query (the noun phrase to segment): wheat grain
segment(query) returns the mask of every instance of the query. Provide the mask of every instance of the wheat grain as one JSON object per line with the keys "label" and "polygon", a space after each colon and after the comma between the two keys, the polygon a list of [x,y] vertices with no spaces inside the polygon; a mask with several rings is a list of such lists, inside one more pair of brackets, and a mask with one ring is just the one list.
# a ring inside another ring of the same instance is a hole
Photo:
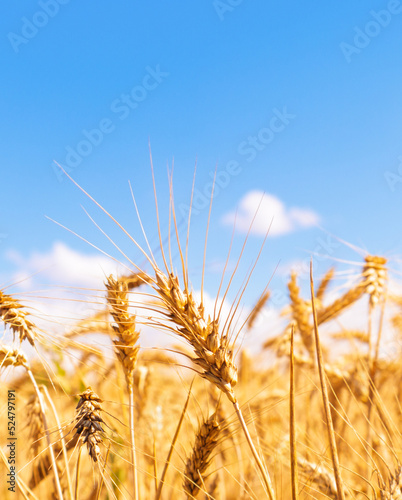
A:
{"label": "wheat grain", "polygon": [[79,394],[80,398],[76,408],[77,413],[75,419],[75,424],[74,428],[82,443],[83,444],[87,443],[87,448],[90,456],[94,462],[97,462],[100,456],[100,450],[99,443],[103,442],[102,435],[105,430],[101,427],[104,422],[101,414],[102,408],[101,404],[102,400],[89,386],[83,393]]}
{"label": "wheat grain", "polygon": [[390,474],[389,482],[388,485],[381,484],[380,489],[381,500],[402,500],[402,469],[400,465],[396,469],[394,474]]}
{"label": "wheat grain", "polygon": [[306,476],[309,482],[314,483],[318,490],[326,494],[329,499],[338,500],[337,489],[336,484],[331,472],[323,465],[311,462],[301,457],[298,457],[297,462],[301,472]]}
{"label": "wheat grain", "polygon": [[22,367],[28,368],[28,362],[26,357],[24,353],[20,350],[2,344],[0,347],[0,367],[15,366],[15,367],[20,366],[24,366]]}
{"label": "wheat grain", "polygon": [[21,344],[26,338],[33,347],[36,331],[36,326],[31,320],[27,318],[28,314],[23,308],[22,304],[21,304],[11,296],[6,294],[0,290],[0,316],[4,323],[9,326],[14,336],[17,335]]}
{"label": "wheat grain", "polygon": [[328,306],[320,309],[317,312],[317,319],[318,325],[333,319],[339,315],[343,311],[357,301],[361,297],[362,297],[366,290],[366,285],[364,282],[360,282],[354,287],[350,289],[343,295]]}
{"label": "wheat grain", "polygon": [[220,334],[218,320],[205,319],[203,305],[197,306],[190,291],[181,291],[178,278],[172,273],[167,276],[158,269],[156,273],[157,290],[165,306],[168,310],[170,319],[178,326],[177,333],[188,341],[193,348],[196,357],[191,360],[204,370],[201,375],[221,389],[234,404],[236,400],[233,389],[237,382],[237,368],[233,360],[233,351],[227,335]]}
{"label": "wheat grain", "polygon": [[335,271],[335,270],[332,266],[326,273],[322,279],[317,289],[316,294],[316,299],[321,303],[326,292],[329,284],[333,278]]}
{"label": "wheat grain", "polygon": [[387,279],[387,270],[385,266],[387,259],[379,256],[371,256],[369,255],[364,258],[366,263],[363,268],[362,275],[365,279],[366,287],[366,293],[368,293],[370,297],[371,306],[377,304],[384,293]]}
{"label": "wheat grain", "polygon": [[309,318],[311,311],[307,302],[301,299],[300,294],[300,290],[297,284],[297,274],[292,271],[290,282],[289,280],[288,287],[290,296],[293,319],[294,319],[296,323],[305,347],[309,353],[310,357],[313,357],[314,347],[312,328],[309,322]]}
{"label": "wheat grain", "polygon": [[260,315],[261,311],[266,304],[270,297],[270,291],[268,290],[262,293],[262,294],[253,308],[249,316],[247,323],[247,327],[250,329],[253,327],[258,316]]}
{"label": "wheat grain", "polygon": [[113,328],[118,338],[113,340],[118,357],[121,363],[126,377],[127,383],[129,387],[133,387],[133,375],[137,360],[139,350],[139,346],[136,345],[140,335],[136,328],[135,316],[129,314],[129,309],[128,290],[127,283],[119,280],[116,280],[110,275],[106,283],[106,287],[108,292],[107,299],[115,324]]}
{"label": "wheat grain", "polygon": [[205,473],[210,464],[212,454],[218,443],[220,428],[215,412],[206,420],[202,424],[197,432],[192,452],[187,461],[185,472],[185,479],[183,485],[184,490],[189,498],[196,498],[203,484]]}

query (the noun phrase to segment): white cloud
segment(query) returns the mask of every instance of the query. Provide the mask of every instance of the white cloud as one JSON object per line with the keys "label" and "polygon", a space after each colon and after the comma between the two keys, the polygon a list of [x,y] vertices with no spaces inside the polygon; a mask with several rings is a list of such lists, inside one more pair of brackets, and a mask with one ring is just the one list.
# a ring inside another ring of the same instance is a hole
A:
{"label": "white cloud", "polygon": [[[86,288],[101,288],[106,276],[110,274],[115,274],[119,267],[117,263],[102,255],[94,254],[84,254],[76,251],[70,248],[62,242],[55,242],[50,250],[44,253],[33,253],[27,259],[16,252],[9,252],[7,256],[10,261],[17,265],[19,269],[18,273],[14,275],[14,282],[18,281],[23,277],[27,277],[35,274],[35,281],[50,281],[53,285],[68,286],[72,286]],[[31,287],[33,278],[29,278],[25,281],[24,288]]]}
{"label": "white cloud", "polygon": [[236,227],[239,232],[247,233],[252,223],[251,234],[264,236],[269,228],[269,236],[278,236],[290,233],[301,228],[305,228],[317,225],[320,220],[319,215],[312,210],[304,208],[294,207],[288,208],[280,199],[273,195],[256,190],[248,192],[240,201],[239,207],[237,212],[230,212],[223,216],[223,223],[229,225],[236,224]]}

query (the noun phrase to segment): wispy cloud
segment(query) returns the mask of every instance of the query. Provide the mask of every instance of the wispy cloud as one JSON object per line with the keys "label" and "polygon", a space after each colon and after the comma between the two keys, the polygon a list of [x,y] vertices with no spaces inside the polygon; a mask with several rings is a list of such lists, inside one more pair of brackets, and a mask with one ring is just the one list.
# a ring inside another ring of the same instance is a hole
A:
{"label": "wispy cloud", "polygon": [[227,225],[232,225],[236,222],[236,228],[238,232],[247,233],[252,223],[251,234],[264,236],[270,227],[269,236],[279,236],[290,233],[302,228],[306,228],[314,226],[318,224],[320,220],[319,215],[311,209],[296,207],[286,207],[284,203],[276,196],[258,190],[254,190],[247,193],[240,201],[237,212],[232,211],[224,215],[222,222]]}
{"label": "wispy cloud", "polygon": [[18,271],[14,277],[14,281],[24,278],[27,278],[24,282],[24,287],[29,289],[32,285],[32,279],[27,277],[36,274],[35,281],[46,281],[56,285],[72,286],[85,288],[101,288],[107,274],[115,273],[119,267],[117,263],[102,255],[94,254],[85,254],[77,251],[70,248],[62,242],[55,242],[49,251],[42,253],[37,252],[25,257],[14,251],[9,251],[7,255],[8,260],[18,267]]}

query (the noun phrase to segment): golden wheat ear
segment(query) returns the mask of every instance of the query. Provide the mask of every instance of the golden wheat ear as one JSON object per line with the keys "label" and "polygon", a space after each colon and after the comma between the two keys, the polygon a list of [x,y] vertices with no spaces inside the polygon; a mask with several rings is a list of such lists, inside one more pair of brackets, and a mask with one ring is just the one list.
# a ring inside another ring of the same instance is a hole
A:
{"label": "golden wheat ear", "polygon": [[[164,272],[118,222],[95,200],[67,174],[74,184],[90,198],[106,215],[110,217],[144,255],[154,270],[155,276],[152,286],[162,302],[163,313],[170,321],[170,326],[161,324],[162,327],[169,328],[174,333],[185,339],[192,348],[194,356],[192,360],[201,370],[199,374],[208,380],[226,394],[234,406],[235,410],[249,446],[261,475],[262,480],[270,500],[274,500],[275,496],[271,480],[264,464],[252,440],[234,392],[234,387],[237,382],[237,369],[234,360],[233,344],[227,334],[219,328],[219,320],[206,317],[203,303],[197,304],[192,293],[189,289],[187,281],[188,271],[185,267],[185,259],[181,249],[176,218],[173,203],[172,204],[172,213],[183,272],[184,282],[184,289],[181,288],[179,278],[169,266],[163,250],[158,205],[154,175],[152,168],[159,239],[161,247],[161,252],[166,271]],[[251,228],[243,245],[241,256],[244,250]],[[251,276],[251,272],[247,279],[246,286]],[[244,289],[237,300],[241,299]],[[235,271],[240,263],[239,259]],[[133,265],[141,272],[139,268]]]}
{"label": "golden wheat ear", "polygon": [[139,349],[138,341],[140,334],[136,327],[136,318],[129,313],[128,287],[127,282],[115,279],[110,275],[106,281],[107,295],[107,301],[109,305],[111,314],[114,320],[113,330],[115,331],[117,338],[113,339],[117,355],[124,372],[129,396],[129,422],[131,446],[132,476],[134,495],[134,500],[139,499],[139,494],[137,468],[137,462],[135,446],[135,423],[134,392],[133,388],[134,380],[134,371],[136,367]]}
{"label": "golden wheat ear", "polygon": [[267,303],[270,297],[271,293],[268,289],[261,294],[261,295],[254,306],[250,314],[249,315],[247,322],[247,328],[250,329],[254,326],[255,322],[259,316],[262,310]]}
{"label": "golden wheat ear", "polygon": [[28,317],[28,313],[20,303],[10,295],[5,294],[4,292],[0,290],[0,316],[4,324],[8,326],[13,333],[14,337],[17,336],[21,344],[26,338],[30,344],[34,346],[36,335],[37,337],[37,328],[33,322]]}
{"label": "golden wheat ear", "polygon": [[103,400],[93,391],[91,387],[88,387],[83,393],[79,394],[80,399],[76,407],[76,412],[74,429],[76,434],[79,438],[81,444],[86,444],[90,458],[96,463],[99,460],[101,452],[99,444],[103,442],[103,437],[104,430],[102,426],[104,422],[102,415],[102,404]]}
{"label": "golden wheat ear", "polygon": [[187,461],[184,476],[183,488],[189,499],[196,498],[203,488],[205,475],[211,460],[211,456],[218,443],[220,430],[220,426],[215,412],[209,418],[203,421],[197,432],[192,451]]}

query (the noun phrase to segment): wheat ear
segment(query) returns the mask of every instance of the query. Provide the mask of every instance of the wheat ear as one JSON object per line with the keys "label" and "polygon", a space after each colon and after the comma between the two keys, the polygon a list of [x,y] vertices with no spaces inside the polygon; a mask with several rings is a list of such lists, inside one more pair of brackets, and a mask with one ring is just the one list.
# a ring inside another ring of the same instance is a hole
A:
{"label": "wheat ear", "polygon": [[338,500],[337,488],[336,483],[333,478],[330,471],[322,465],[315,463],[309,461],[303,458],[299,457],[298,460],[298,464],[303,474],[307,475],[309,480],[315,484],[319,491],[323,493],[329,498],[334,500]]}
{"label": "wheat ear", "polygon": [[270,297],[270,291],[268,290],[262,293],[250,314],[247,321],[247,326],[250,330],[252,328],[263,307],[265,306]]}
{"label": "wheat ear", "polygon": [[370,302],[373,306],[377,304],[384,293],[387,279],[387,270],[385,266],[388,260],[384,257],[367,255],[365,258],[365,264],[363,268],[362,275],[365,279],[366,287],[366,293],[368,293],[370,297]]}
{"label": "wheat ear", "polygon": [[304,344],[311,357],[313,357],[314,348],[312,330],[309,321],[310,312],[305,301],[300,296],[300,289],[297,285],[296,281],[297,277],[296,273],[292,272],[290,280],[288,284],[289,293],[291,302],[292,314],[297,326]]}
{"label": "wheat ear", "polygon": [[171,272],[168,277],[156,267],[156,290],[160,296],[167,311],[168,316],[178,327],[175,332],[187,341],[192,347],[196,357],[190,359],[203,370],[200,375],[208,380],[225,393],[233,405],[249,446],[260,471],[270,500],[275,500],[273,487],[268,473],[253,443],[236,397],[234,391],[234,387],[237,382],[237,368],[234,362],[233,347],[230,343],[228,336],[220,333],[218,320],[205,319],[203,305],[197,305],[188,289],[183,292],[180,287],[178,278]]}
{"label": "wheat ear", "polygon": [[27,359],[24,353],[18,349],[14,349],[8,346],[4,345],[0,345],[0,367],[5,367],[12,366],[16,367],[18,366],[22,366],[28,370],[29,368]]}
{"label": "wheat ear", "polygon": [[117,280],[110,275],[106,283],[107,293],[107,300],[110,307],[110,311],[115,323],[113,327],[117,337],[113,342],[115,346],[118,358],[123,368],[126,379],[129,396],[129,409],[130,431],[133,487],[135,500],[139,499],[137,469],[137,463],[135,447],[135,427],[134,394],[133,386],[134,380],[134,372],[137,361],[139,349],[137,342],[139,338],[139,332],[136,328],[135,316],[129,314],[128,288],[127,281]]}
{"label": "wheat ear", "polygon": [[178,278],[172,271],[168,271],[168,265],[163,250],[159,213],[153,167],[152,171],[158,229],[158,235],[163,258],[168,276],[159,269],[151,252],[151,258],[147,254],[123,226],[86,191],[76,182],[60,167],[70,180],[110,218],[117,224],[143,254],[154,270],[156,278],[152,285],[162,300],[163,304],[167,310],[167,315],[178,327],[175,332],[186,340],[192,347],[196,356],[192,361],[203,370],[200,375],[210,381],[225,393],[234,406],[237,415],[255,460],[261,473],[270,500],[274,500],[275,496],[268,473],[252,441],[233,389],[237,381],[237,369],[233,361],[234,355],[227,335],[219,334],[218,320],[205,320],[203,303],[197,306],[188,289],[188,277],[187,268],[180,245],[174,207],[172,202],[172,211],[186,285],[185,294],[181,291]]}
{"label": "wheat ear", "polygon": [[383,481],[380,485],[380,490],[381,500],[402,500],[402,469],[399,464],[395,471],[395,474],[390,474],[388,485],[385,485]]}
{"label": "wheat ear", "polygon": [[33,347],[34,344],[36,326],[31,320],[27,318],[28,314],[23,308],[22,304],[21,304],[11,296],[6,294],[0,290],[0,316],[4,323],[9,326],[15,337],[17,333],[20,343],[26,338]]}
{"label": "wheat ear", "polygon": [[210,463],[212,454],[218,443],[220,428],[215,412],[206,420],[202,424],[197,432],[192,452],[187,461],[185,472],[185,478],[183,488],[189,499],[196,498],[204,482],[205,473]]}
{"label": "wheat ear", "polygon": [[74,429],[82,444],[86,443],[89,454],[93,462],[97,462],[100,456],[100,449],[99,444],[103,441],[102,436],[103,430],[102,425],[104,422],[101,414],[102,410],[102,399],[93,391],[91,387],[88,387],[83,393],[79,394],[80,399],[76,407],[76,413]]}
{"label": "wheat ear", "polygon": [[326,273],[322,279],[317,289],[316,295],[316,299],[321,303],[326,292],[329,284],[333,278],[335,272],[335,268],[331,267]]}
{"label": "wheat ear", "polygon": [[360,282],[354,287],[349,290],[342,296],[327,307],[325,307],[317,311],[317,319],[318,325],[335,318],[337,316],[345,309],[362,297],[366,290],[366,285],[364,282]]}

